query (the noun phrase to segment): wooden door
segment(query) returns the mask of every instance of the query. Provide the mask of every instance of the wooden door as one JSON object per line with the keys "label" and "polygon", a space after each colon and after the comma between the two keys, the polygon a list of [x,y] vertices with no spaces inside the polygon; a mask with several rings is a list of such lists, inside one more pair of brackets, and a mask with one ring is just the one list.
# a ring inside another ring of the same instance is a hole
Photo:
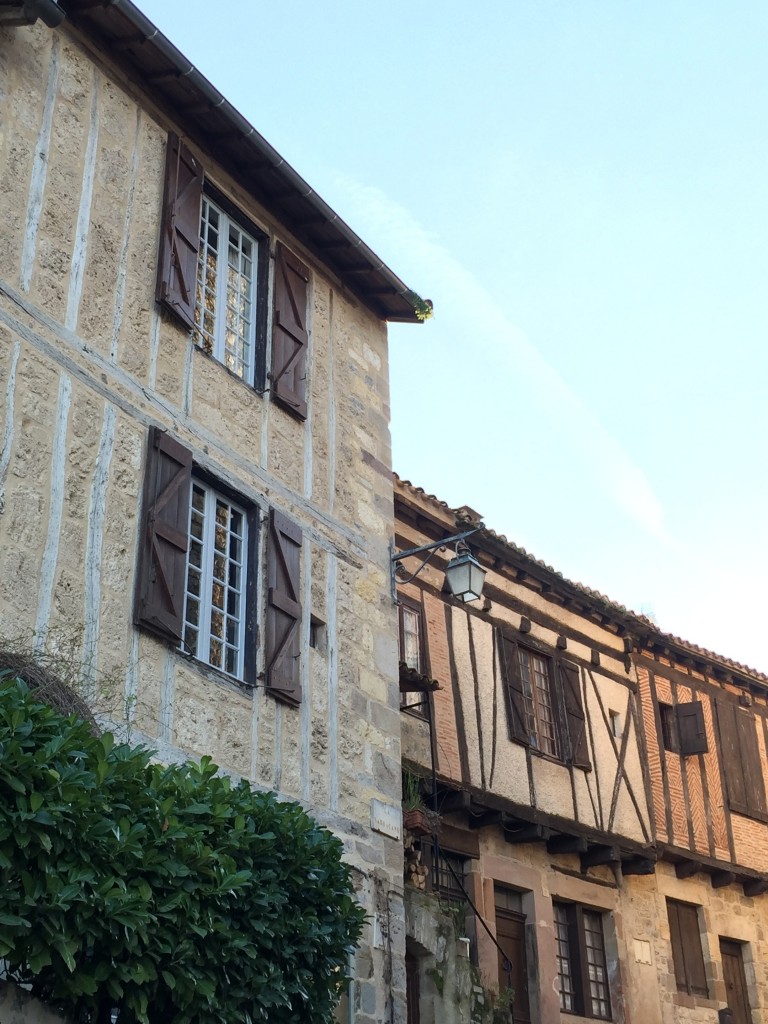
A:
{"label": "wooden door", "polygon": [[420,998],[419,959],[408,949],[405,956],[406,977],[407,1017],[407,1024],[420,1024]]}
{"label": "wooden door", "polygon": [[[528,977],[525,947],[525,915],[496,906],[496,935],[497,941],[503,952],[498,954],[498,974],[500,991],[511,986],[514,992],[511,1018],[515,1024],[531,1024],[528,993]],[[509,976],[506,968],[504,957],[509,961],[510,967]]]}
{"label": "wooden door", "polygon": [[720,938],[720,951],[728,1006],[733,1014],[734,1024],[752,1024],[752,1015],[749,1006],[743,960],[742,944],[731,940]]}

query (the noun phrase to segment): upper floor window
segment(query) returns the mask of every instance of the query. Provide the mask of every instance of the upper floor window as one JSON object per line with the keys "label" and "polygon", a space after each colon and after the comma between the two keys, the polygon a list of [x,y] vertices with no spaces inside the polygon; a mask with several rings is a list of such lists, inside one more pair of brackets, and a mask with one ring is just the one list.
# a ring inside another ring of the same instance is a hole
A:
{"label": "upper floor window", "polygon": [[[150,428],[145,474],[134,621],[197,659],[236,679],[252,685],[256,682],[257,595],[256,548],[258,509],[231,494],[224,484],[213,485],[205,472],[194,468],[192,452],[166,432],[156,427]],[[273,695],[294,705],[301,700],[301,569],[302,531],[297,525],[274,508],[269,511],[269,532],[266,554],[267,601],[263,628],[265,684]]]}
{"label": "upper floor window", "polygon": [[253,387],[263,389],[269,381],[269,397],[298,419],[307,418],[309,321],[311,276],[308,267],[277,240],[274,245],[274,273],[271,283],[272,307],[271,364],[267,375],[267,295],[270,288],[269,238],[207,180],[201,161],[179,137],[171,133],[168,140],[164,200],[156,293],[159,301],[188,330],[193,332],[196,344]]}
{"label": "upper floor window", "polygon": [[569,904],[554,902],[553,906],[560,1005],[562,1011],[587,1017],[607,1020],[611,1019],[611,1012],[602,918],[602,913],[576,904]]}
{"label": "upper floor window", "polygon": [[532,651],[519,647],[518,652],[519,664],[523,687],[523,696],[526,720],[531,746],[536,747],[553,756],[558,756],[558,746],[551,688],[551,667],[550,660]]}
{"label": "upper floor window", "polygon": [[242,678],[244,657],[245,581],[247,577],[247,524],[244,510],[202,482],[193,479],[191,503],[184,618],[184,649],[195,657],[237,678]]}
{"label": "upper floor window", "polygon": [[583,704],[581,671],[577,666],[543,650],[534,640],[523,645],[506,633],[498,632],[497,650],[507,701],[508,724],[511,738],[549,756],[586,768],[590,767],[589,745]]}
{"label": "upper floor window", "polygon": [[446,851],[441,848],[438,853],[434,887],[442,898],[458,901],[465,899],[465,882],[467,859],[464,855]]}
{"label": "upper floor window", "polygon": [[195,310],[194,314],[196,343],[206,352],[221,362],[231,371],[249,383],[254,381],[256,334],[256,288],[258,264],[258,246],[256,240],[204,194],[201,203],[200,243],[198,254]]}
{"label": "upper floor window", "polygon": [[402,598],[399,605],[399,641],[400,659],[408,668],[420,673],[422,669],[422,642],[421,611],[418,606],[404,603]]}
{"label": "upper floor window", "polygon": [[768,821],[768,812],[758,731],[763,729],[763,719],[750,711],[741,709],[733,702],[718,697],[717,704],[717,716],[720,738],[720,748],[730,810],[763,821]]}
{"label": "upper floor window", "polygon": [[[423,619],[421,605],[404,597],[400,597],[398,605],[399,635],[399,662],[414,673],[423,674],[426,667],[423,652]],[[429,697],[425,689],[411,690],[403,689],[400,696],[401,708],[423,717],[428,717]]]}

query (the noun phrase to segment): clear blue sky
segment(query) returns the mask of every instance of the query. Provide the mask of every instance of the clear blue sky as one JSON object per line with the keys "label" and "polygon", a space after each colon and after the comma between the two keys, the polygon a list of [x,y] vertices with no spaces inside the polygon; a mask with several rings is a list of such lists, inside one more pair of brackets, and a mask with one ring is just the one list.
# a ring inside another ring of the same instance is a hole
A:
{"label": "clear blue sky", "polygon": [[470,504],[488,523],[562,572],[639,611],[651,612],[662,629],[768,672],[765,619],[768,383],[768,61],[768,6],[763,2],[708,0],[503,0],[370,4],[340,0],[327,4],[293,0],[274,5],[243,0],[139,0],[140,7],[409,285],[435,302],[436,316],[426,325],[390,329],[395,471],[453,505]]}

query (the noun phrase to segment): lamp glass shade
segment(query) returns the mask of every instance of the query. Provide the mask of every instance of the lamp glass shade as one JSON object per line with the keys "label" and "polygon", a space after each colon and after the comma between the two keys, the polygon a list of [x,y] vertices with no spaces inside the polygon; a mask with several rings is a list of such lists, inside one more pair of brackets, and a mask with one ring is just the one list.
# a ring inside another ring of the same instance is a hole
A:
{"label": "lamp glass shade", "polygon": [[482,592],[486,571],[469,551],[465,551],[458,554],[446,566],[445,575],[449,590],[454,597],[464,602],[479,600]]}

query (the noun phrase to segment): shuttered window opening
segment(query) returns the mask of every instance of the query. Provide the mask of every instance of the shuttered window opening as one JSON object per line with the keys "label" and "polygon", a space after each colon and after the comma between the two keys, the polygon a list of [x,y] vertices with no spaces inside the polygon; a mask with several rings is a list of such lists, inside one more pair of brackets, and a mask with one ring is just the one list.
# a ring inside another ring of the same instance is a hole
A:
{"label": "shuttered window opening", "polygon": [[203,196],[201,205],[200,242],[197,267],[196,300],[194,318],[196,343],[206,352],[221,362],[232,372],[252,385],[254,381],[256,287],[258,264],[258,243],[207,196]]}
{"label": "shuttered window opening", "polygon": [[254,683],[257,631],[255,616],[258,521],[257,510],[208,479],[205,473],[193,469],[192,452],[165,432],[155,427],[150,428],[145,480],[134,622],[171,642],[176,648],[249,685]]}
{"label": "shuttered window opening", "polygon": [[227,367],[233,373],[254,387],[263,388],[265,371],[266,325],[269,262],[267,236],[205,178],[202,165],[182,140],[172,133],[168,141],[162,230],[158,267],[157,298],[184,327],[192,331],[196,345]]}
{"label": "shuttered window opening", "polygon": [[717,700],[717,711],[721,756],[726,782],[729,807],[738,813],[768,822],[768,813],[766,807],[766,795],[757,730],[761,720],[752,713],[738,708],[735,703]]}
{"label": "shuttered window opening", "polygon": [[[427,672],[423,651],[424,641],[421,604],[401,596],[398,600],[399,632],[399,661],[409,669],[417,673]],[[402,709],[424,718],[428,717],[429,701],[426,692],[402,690],[400,694],[400,704]]]}
{"label": "shuttered window opening", "polygon": [[553,756],[559,756],[551,691],[550,668],[548,660],[533,652],[521,647],[518,653],[523,689],[523,697],[530,744]]}
{"label": "shuttered window opening", "polygon": [[707,752],[708,748],[702,703],[696,700],[673,706],[659,702],[659,713],[661,725],[661,736],[664,749],[685,756]]}
{"label": "shuttered window opening", "polygon": [[703,954],[697,906],[667,898],[667,907],[674,968],[677,990],[692,995],[709,996]]}
{"label": "shuttered window opening", "polygon": [[446,851],[441,848],[438,853],[434,888],[438,891],[441,898],[451,901],[462,901],[466,899],[464,891],[467,859],[462,855]]}
{"label": "shuttered window opening", "polygon": [[200,660],[238,679],[243,678],[244,652],[245,583],[247,576],[247,519],[245,511],[211,488],[197,481],[193,481],[189,528],[189,542],[185,598],[183,650]]}
{"label": "shuttered window opening", "polygon": [[607,961],[605,950],[602,913],[579,905],[554,902],[553,908],[560,1007],[562,1011],[596,1019],[611,1020],[611,1013]]}
{"label": "shuttered window opening", "polygon": [[497,646],[506,699],[510,738],[543,753],[583,768],[590,768],[589,746],[581,687],[581,671],[576,665],[519,644],[505,633],[497,631]]}

